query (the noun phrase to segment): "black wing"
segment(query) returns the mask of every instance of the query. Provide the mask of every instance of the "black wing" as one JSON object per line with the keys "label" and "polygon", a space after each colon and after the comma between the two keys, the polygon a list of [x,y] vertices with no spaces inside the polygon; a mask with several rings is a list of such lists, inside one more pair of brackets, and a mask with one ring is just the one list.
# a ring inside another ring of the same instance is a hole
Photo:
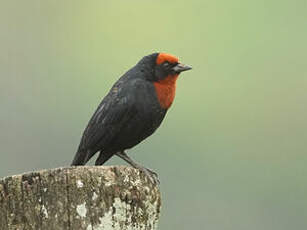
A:
{"label": "black wing", "polygon": [[108,94],[103,100],[100,104],[90,120],[83,134],[79,147],[78,151],[73,161],[72,165],[82,165],[86,163],[95,153],[103,148],[107,148],[110,143],[114,138],[127,123],[136,115],[137,111],[135,106],[134,95],[133,85],[129,84],[124,86],[131,86],[123,88],[121,86],[123,82],[119,82],[114,85]]}
{"label": "black wing", "polygon": [[117,94],[108,97],[101,103],[91,119],[83,135],[81,143],[85,149],[93,149],[105,146],[108,144],[109,140],[113,139],[114,137],[121,129],[136,113],[136,109],[131,95],[126,95],[121,97]]}

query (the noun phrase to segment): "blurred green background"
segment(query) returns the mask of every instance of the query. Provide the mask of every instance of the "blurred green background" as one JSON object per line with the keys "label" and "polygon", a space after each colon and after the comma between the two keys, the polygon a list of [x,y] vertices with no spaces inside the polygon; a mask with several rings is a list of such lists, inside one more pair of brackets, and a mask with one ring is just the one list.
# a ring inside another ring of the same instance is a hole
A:
{"label": "blurred green background", "polygon": [[[0,144],[1,148],[0,177],[38,169],[65,166],[70,164],[86,124],[102,98],[118,77],[135,64],[142,56],[158,51],[171,53],[179,57],[182,62],[193,66],[193,70],[182,74],[178,82],[176,99],[161,127],[155,134],[129,152],[133,158],[158,172],[160,176],[163,199],[163,207],[159,230],[179,229],[282,230],[307,228],[307,57],[307,4],[306,0],[214,1],[107,1],[1,0],[0,15]],[[124,161],[114,158],[107,164],[124,164]]]}

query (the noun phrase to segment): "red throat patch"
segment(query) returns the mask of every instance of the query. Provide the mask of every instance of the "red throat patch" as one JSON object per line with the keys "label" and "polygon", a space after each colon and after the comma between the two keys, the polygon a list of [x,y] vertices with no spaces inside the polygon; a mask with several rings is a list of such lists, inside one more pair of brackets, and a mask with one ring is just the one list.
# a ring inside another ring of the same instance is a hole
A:
{"label": "red throat patch", "polygon": [[169,75],[164,79],[158,82],[154,82],[154,85],[159,102],[161,107],[165,109],[168,109],[171,105],[173,102],[175,96],[176,86],[176,81],[178,77],[178,75]]}

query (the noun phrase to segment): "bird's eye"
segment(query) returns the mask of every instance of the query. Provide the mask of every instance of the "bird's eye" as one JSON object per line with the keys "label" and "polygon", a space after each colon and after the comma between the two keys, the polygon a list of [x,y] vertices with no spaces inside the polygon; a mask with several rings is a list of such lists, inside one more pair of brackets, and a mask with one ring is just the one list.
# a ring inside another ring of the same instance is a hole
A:
{"label": "bird's eye", "polygon": [[163,65],[165,67],[169,67],[170,63],[168,62],[164,62]]}

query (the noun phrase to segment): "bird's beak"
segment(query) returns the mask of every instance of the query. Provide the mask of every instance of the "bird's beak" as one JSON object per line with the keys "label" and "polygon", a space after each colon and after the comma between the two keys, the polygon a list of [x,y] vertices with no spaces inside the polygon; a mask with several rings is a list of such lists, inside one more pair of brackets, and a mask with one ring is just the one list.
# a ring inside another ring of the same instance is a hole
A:
{"label": "bird's beak", "polygon": [[180,73],[184,71],[190,70],[193,68],[187,65],[181,64],[183,63],[178,63],[174,68],[173,66],[173,71],[177,73]]}

